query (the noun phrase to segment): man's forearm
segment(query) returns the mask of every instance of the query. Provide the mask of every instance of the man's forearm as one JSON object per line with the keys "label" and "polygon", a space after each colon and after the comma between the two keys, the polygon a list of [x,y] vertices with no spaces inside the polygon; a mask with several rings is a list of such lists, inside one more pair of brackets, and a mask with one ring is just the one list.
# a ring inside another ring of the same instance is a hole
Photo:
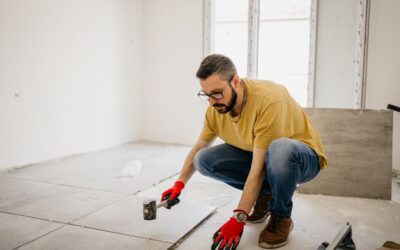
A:
{"label": "man's forearm", "polygon": [[259,194],[264,181],[265,171],[265,156],[266,150],[262,149],[254,148],[253,153],[253,158],[251,168],[245,184],[239,204],[237,209],[241,209],[248,213],[249,213],[253,206]]}
{"label": "man's forearm", "polygon": [[185,160],[179,176],[178,179],[184,183],[186,184],[194,173],[195,171],[195,169],[193,163],[193,159],[195,155],[199,149],[198,149],[194,147],[192,149],[187,156]]}
{"label": "man's forearm", "polygon": [[213,141],[214,140],[209,141],[205,141],[201,139],[198,139],[197,143],[193,147],[187,156],[185,160],[179,176],[178,179],[184,183],[186,184],[194,173],[195,172],[195,168],[193,164],[193,160],[197,152],[203,148],[208,147]]}
{"label": "man's forearm", "polygon": [[240,201],[238,205],[238,209],[244,210],[246,213],[250,213],[251,210],[258,196],[262,186],[263,182],[264,175],[262,173],[257,179],[256,175],[255,177],[249,176],[246,181],[242,194]]}

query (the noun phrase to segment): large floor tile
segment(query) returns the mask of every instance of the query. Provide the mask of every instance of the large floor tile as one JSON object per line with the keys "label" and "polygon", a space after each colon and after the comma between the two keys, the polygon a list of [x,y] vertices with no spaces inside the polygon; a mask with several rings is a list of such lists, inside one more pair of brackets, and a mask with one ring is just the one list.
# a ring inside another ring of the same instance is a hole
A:
{"label": "large floor tile", "polygon": [[67,226],[35,241],[30,243],[19,249],[22,250],[85,250],[93,249],[100,250],[120,250],[135,249],[157,250],[166,249],[171,246],[171,244],[163,242],[140,238],[123,235],[73,226]]}
{"label": "large floor tile", "polygon": [[20,179],[12,177],[2,176],[0,174],[0,205],[4,202],[16,199],[25,195],[29,195],[31,193],[37,192],[44,189],[49,188],[51,184],[35,181]]}
{"label": "large floor tile", "polygon": [[125,170],[131,168],[132,168],[130,163],[122,166],[115,166],[98,173],[98,177],[104,180],[100,182],[96,179],[88,180],[86,178],[78,179],[74,182],[68,181],[70,183],[81,186],[85,184],[104,190],[127,194],[133,194],[150,187],[155,183],[160,182],[166,178],[175,175],[179,172],[180,168],[179,162],[154,159],[145,160],[139,161],[141,168],[134,172],[136,173],[127,174]]}
{"label": "large floor tile", "polygon": [[[28,180],[34,180],[49,183],[68,185],[78,187],[82,187],[97,190],[116,192],[126,194],[133,194],[149,187],[154,183],[159,182],[168,177],[178,173],[181,167],[182,160],[178,159],[181,155],[180,151],[173,153],[172,149],[166,146],[161,147],[151,150],[147,156],[142,149],[127,145],[120,148],[111,150],[113,152],[102,152],[102,151],[74,157],[62,159],[15,170],[3,173],[4,176],[13,177]],[[126,174],[126,169],[132,168],[133,162],[139,162],[141,167],[134,175]],[[141,155],[141,158],[134,155]],[[171,155],[168,159],[166,155]]]}
{"label": "large floor tile", "polygon": [[[179,198],[184,202],[189,202],[194,204],[203,205],[209,205],[217,207],[221,207],[232,202],[232,200],[237,198],[241,196],[241,191],[235,189],[224,183],[216,181],[210,178],[205,177],[200,174],[196,172],[184,188]],[[149,188],[137,194],[140,196],[151,197],[155,199],[160,199],[162,193],[173,185],[177,177],[175,176],[172,178],[170,178],[161,183],[156,184]]]}
{"label": "large floor tile", "polygon": [[[55,170],[52,166],[43,166],[35,172],[35,170],[28,170],[36,173],[29,177],[30,173],[24,173],[23,178],[32,178],[50,183],[54,183],[97,190],[115,192],[123,194],[132,194],[150,187],[154,183],[160,182],[162,180],[179,172],[179,163],[175,161],[171,161],[152,159],[137,160],[133,159],[127,159],[119,165],[96,166],[86,165],[73,165],[65,165],[61,163],[56,166],[60,171]],[[132,168],[132,162],[139,162],[137,170],[134,174],[126,174],[126,170]],[[22,176],[19,172],[17,176]],[[68,172],[64,171],[68,168]]]}
{"label": "large floor tile", "polygon": [[353,228],[353,238],[358,249],[376,249],[388,240],[400,241],[400,203],[383,200],[317,195],[307,195],[296,193],[294,201],[294,206],[293,215],[295,219],[297,233],[302,233],[302,237],[307,239],[311,242],[321,243],[323,241],[331,241],[334,237],[347,222],[350,222]]}
{"label": "large floor tile", "polygon": [[52,220],[60,222],[69,223],[111,203],[116,200],[123,198],[123,195],[107,192],[94,191],[85,189],[55,185],[50,185],[49,187],[21,195],[14,198],[0,200],[0,211],[35,217],[52,221]]}
{"label": "large floor tile", "polygon": [[111,205],[73,223],[74,224],[120,233],[173,243],[177,241],[201,221],[213,212],[215,207],[186,202],[169,210],[162,207],[157,210],[157,218],[154,220],[143,220],[143,201],[146,199],[142,197],[132,196]]}
{"label": "large floor tile", "polygon": [[35,239],[65,225],[62,224],[36,219],[20,216],[4,213],[0,213],[0,250],[10,250],[15,248]]}

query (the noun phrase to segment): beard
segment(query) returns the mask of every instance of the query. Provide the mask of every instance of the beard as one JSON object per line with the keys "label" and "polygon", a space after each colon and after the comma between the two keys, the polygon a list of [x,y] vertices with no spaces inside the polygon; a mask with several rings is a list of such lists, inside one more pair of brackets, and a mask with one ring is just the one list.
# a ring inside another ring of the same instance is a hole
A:
{"label": "beard", "polygon": [[[230,112],[232,110],[236,103],[237,98],[237,94],[235,90],[230,86],[232,90],[232,96],[228,104],[228,105],[223,104],[219,103],[214,104],[213,107],[216,108],[217,112],[221,114],[224,114]],[[223,108],[225,109],[220,109]]]}

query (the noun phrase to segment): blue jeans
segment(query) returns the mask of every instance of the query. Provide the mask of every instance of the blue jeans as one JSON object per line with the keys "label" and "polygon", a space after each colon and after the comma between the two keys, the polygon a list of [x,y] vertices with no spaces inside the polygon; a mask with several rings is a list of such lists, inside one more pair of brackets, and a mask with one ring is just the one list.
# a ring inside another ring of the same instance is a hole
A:
{"label": "blue jeans", "polygon": [[[308,146],[300,141],[287,138],[281,138],[273,141],[269,146],[266,152],[265,159],[265,166],[266,168],[263,185],[259,195],[267,195],[271,194],[272,198],[269,204],[269,211],[274,214],[282,216],[290,216],[293,207],[292,198],[298,183],[304,183],[314,178],[319,172],[319,158],[313,150]],[[252,152],[243,150],[227,144],[223,144],[202,149],[196,153],[193,163],[197,171],[204,175],[226,183],[235,188],[242,190],[250,170],[252,159]]]}

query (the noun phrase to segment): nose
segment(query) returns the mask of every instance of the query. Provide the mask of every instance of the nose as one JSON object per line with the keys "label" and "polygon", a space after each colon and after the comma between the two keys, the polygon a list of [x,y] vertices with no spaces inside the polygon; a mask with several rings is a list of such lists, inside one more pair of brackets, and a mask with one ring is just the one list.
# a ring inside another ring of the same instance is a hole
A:
{"label": "nose", "polygon": [[211,97],[210,96],[209,103],[211,106],[219,102],[218,101],[218,100],[215,99]]}

